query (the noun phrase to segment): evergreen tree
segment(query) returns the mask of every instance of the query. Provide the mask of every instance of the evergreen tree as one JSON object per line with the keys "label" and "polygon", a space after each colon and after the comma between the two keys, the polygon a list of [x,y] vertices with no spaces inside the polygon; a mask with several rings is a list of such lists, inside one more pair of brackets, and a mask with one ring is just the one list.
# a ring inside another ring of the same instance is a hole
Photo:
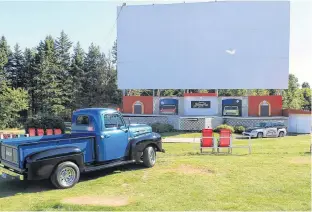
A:
{"label": "evergreen tree", "polygon": [[16,88],[21,87],[22,89],[25,85],[25,75],[23,71],[24,64],[24,59],[23,54],[18,44],[17,43],[14,47],[14,51],[13,52],[9,57],[8,62],[6,66],[6,76],[9,84],[12,88]]}
{"label": "evergreen tree", "polygon": [[[72,46],[72,42],[69,39],[68,35],[67,35],[63,30],[60,35],[61,36],[57,38],[55,42],[55,52],[56,54],[57,62],[61,68],[62,69],[65,71],[69,71],[70,67],[70,61],[71,59],[70,54],[70,50]],[[69,72],[65,73],[68,74],[68,73]]]}
{"label": "evergreen tree", "polygon": [[25,84],[24,88],[28,91],[29,101],[29,107],[30,111],[29,115],[31,115],[35,114],[36,102],[35,90],[39,89],[37,87],[37,85],[35,79],[38,73],[36,72],[35,65],[35,50],[33,50],[26,48],[24,52],[24,64],[23,71],[25,75]]}
{"label": "evergreen tree", "polygon": [[4,70],[7,63],[8,63],[8,59],[10,55],[10,47],[8,46],[6,38],[3,35],[0,40],[0,82],[5,80],[5,70]]}
{"label": "evergreen tree", "polygon": [[74,52],[72,60],[70,72],[70,76],[72,77],[71,95],[72,102],[71,107],[72,110],[79,108],[82,103],[81,97],[84,96],[82,84],[83,86],[84,76],[85,78],[83,67],[84,69],[84,60],[85,54],[82,48],[81,47],[79,41],[74,48]]}
{"label": "evergreen tree", "polygon": [[[55,48],[56,58],[59,70],[59,73],[58,73],[61,78],[61,83],[58,85],[61,87],[59,87],[61,95],[62,100],[61,98],[62,105],[66,108],[71,108],[72,102],[72,97],[73,95],[71,91],[72,89],[72,76],[70,75],[71,63],[70,50],[72,46],[72,42],[69,39],[68,35],[63,31],[62,31],[60,35],[61,36],[57,38],[55,42]],[[72,110],[68,110],[67,112],[67,116],[70,116]]]}
{"label": "evergreen tree", "polygon": [[103,67],[105,64],[105,60],[104,62],[100,52],[100,48],[92,43],[91,44],[87,54],[85,58],[84,67],[85,75],[82,84],[83,89],[82,91],[84,95],[81,98],[82,105],[85,107],[89,107],[94,106],[96,105],[96,101],[100,100],[96,98],[101,98],[101,96],[99,96],[100,91],[98,86],[102,79],[101,75],[100,74],[102,70],[103,72]]}
{"label": "evergreen tree", "polygon": [[38,52],[36,56],[36,67],[37,75],[35,79],[38,87],[35,91],[35,95],[38,101],[39,110],[44,113],[49,113],[57,115],[64,111],[65,107],[64,106],[64,99],[62,89],[62,77],[60,73],[60,69],[57,62],[56,53],[54,45],[54,41],[51,36],[47,36],[44,42],[40,42],[38,49]]}

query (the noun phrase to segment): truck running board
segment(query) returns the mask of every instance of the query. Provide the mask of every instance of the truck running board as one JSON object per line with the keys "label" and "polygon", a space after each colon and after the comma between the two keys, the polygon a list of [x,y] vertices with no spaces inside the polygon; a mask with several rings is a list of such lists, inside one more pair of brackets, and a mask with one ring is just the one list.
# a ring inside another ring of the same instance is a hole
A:
{"label": "truck running board", "polygon": [[135,163],[135,160],[131,160],[127,161],[120,161],[107,164],[95,166],[90,166],[86,167],[84,171],[86,172],[90,172],[104,169],[124,165],[132,163]]}

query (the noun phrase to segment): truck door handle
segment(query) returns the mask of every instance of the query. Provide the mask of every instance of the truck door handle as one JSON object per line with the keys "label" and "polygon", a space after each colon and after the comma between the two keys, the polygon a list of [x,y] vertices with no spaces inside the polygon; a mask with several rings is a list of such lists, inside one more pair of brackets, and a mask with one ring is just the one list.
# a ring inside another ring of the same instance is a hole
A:
{"label": "truck door handle", "polygon": [[102,135],[101,138],[107,138],[111,137],[111,135]]}

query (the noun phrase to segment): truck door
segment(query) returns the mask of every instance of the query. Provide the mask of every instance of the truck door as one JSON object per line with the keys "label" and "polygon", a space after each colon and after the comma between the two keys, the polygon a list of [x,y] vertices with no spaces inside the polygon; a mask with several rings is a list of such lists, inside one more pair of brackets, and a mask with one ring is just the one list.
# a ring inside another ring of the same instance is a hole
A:
{"label": "truck door", "polygon": [[123,119],[120,114],[116,113],[112,113],[114,114],[105,114],[103,118],[104,118],[104,129],[103,133],[101,137],[103,146],[103,149],[99,151],[105,153],[101,155],[101,159],[105,161],[113,160],[117,159],[121,159],[127,155],[127,149],[129,141],[128,138],[128,128],[127,128]]}

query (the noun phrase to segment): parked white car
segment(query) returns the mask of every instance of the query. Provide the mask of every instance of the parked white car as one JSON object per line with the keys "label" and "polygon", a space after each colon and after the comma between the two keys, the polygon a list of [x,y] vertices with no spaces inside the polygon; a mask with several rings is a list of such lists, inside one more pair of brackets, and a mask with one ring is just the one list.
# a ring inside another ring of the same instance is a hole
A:
{"label": "parked white car", "polygon": [[284,137],[287,133],[287,129],[285,125],[281,122],[261,122],[252,127],[253,128],[248,128],[241,134],[248,136],[260,138],[265,137]]}

